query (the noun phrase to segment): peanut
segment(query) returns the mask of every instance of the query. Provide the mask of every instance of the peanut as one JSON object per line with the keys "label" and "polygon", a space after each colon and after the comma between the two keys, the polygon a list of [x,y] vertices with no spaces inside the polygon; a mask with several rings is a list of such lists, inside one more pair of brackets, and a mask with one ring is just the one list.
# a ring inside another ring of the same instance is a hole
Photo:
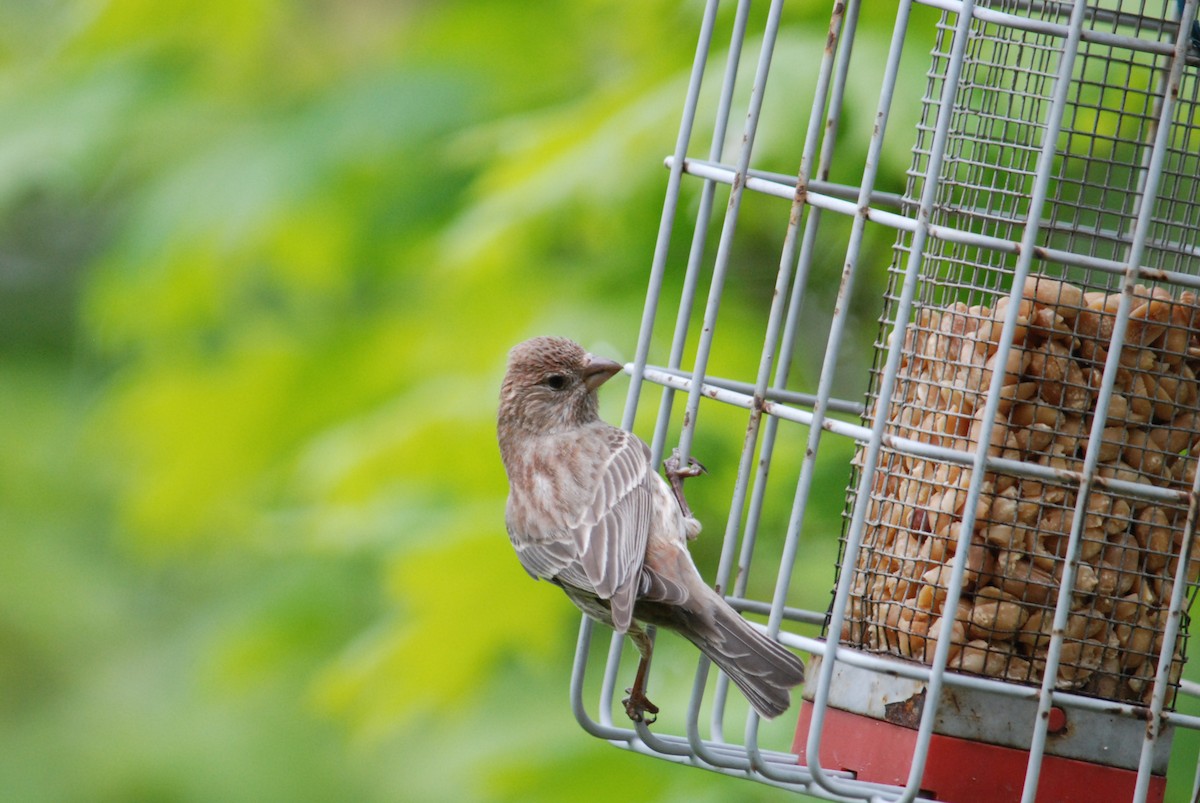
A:
{"label": "peanut", "polygon": [[1014,596],[995,588],[985,587],[977,592],[967,627],[967,635],[977,638],[1002,639],[1011,639],[1028,618],[1029,614]]}

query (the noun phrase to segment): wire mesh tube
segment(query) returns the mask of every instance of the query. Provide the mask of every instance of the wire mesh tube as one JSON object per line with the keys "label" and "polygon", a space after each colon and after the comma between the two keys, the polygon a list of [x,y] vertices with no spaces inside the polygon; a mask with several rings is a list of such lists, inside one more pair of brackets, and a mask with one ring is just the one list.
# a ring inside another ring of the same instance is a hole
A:
{"label": "wire mesh tube", "polygon": [[[956,302],[947,308],[923,308],[910,330],[888,424],[889,433],[970,452],[989,438],[989,454],[1077,474],[1089,449],[1099,450],[1098,476],[1185,490],[1194,484],[1200,431],[1195,367],[1200,356],[1200,308],[1190,291],[1176,299],[1160,288],[1139,287],[1120,359],[1121,368],[1100,443],[1087,442],[1117,296],[1039,277],[1027,281],[1013,342],[1004,366],[997,366],[997,339],[1007,296],[991,307]],[[969,468],[884,449],[869,500],[867,536],[856,561],[851,613],[841,633],[843,640],[865,649],[928,661],[938,638],[951,639],[949,668],[1025,683],[1040,684],[1078,495],[1075,483],[1036,480],[990,471],[969,534],[960,532]],[[1110,699],[1149,702],[1186,520],[1186,504],[1154,502],[1093,490],[1083,502],[1081,561],[1071,590],[1071,613],[1055,685]],[[944,610],[950,556],[968,549],[964,593],[954,611]],[[996,369],[1005,372],[999,414],[994,422],[982,420],[983,393]],[[1179,684],[1186,627],[1173,647],[1172,686]],[[1195,584],[1200,567],[1194,560],[1186,575]]]}
{"label": "wire mesh tube", "polygon": [[[1034,481],[999,472],[987,474],[970,533],[959,532],[970,472],[959,466],[882,451],[870,495],[868,536],[856,561],[852,610],[841,637],[862,647],[926,661],[939,637],[952,639],[950,667],[1034,684],[1040,682],[1070,529],[1080,527],[1082,546],[1056,685],[1108,698],[1148,702],[1168,612],[1172,576],[1185,537],[1186,503],[1153,503],[1094,490],[1079,499],[1077,483]],[[915,319],[908,330],[895,394],[889,404],[887,432],[971,452],[989,438],[989,454],[1047,466],[1077,477],[1090,448],[1098,452],[1096,476],[1188,491],[1194,482],[1197,428],[1197,296],[1164,283],[1137,284],[1100,443],[1088,443],[1121,293],[1117,275],[1038,262],[1039,273],[1025,282],[1004,366],[996,364],[1016,255],[937,239],[926,248]],[[1007,239],[1019,232],[1028,210],[1061,43],[1055,35],[984,23],[975,28],[954,102],[959,121],[947,141],[932,219],[936,225]],[[1165,78],[1163,57],[1083,42],[1074,68],[1041,226],[1041,243],[1092,256],[1122,257],[1130,250]],[[1195,274],[1200,212],[1200,136],[1195,127],[1197,82],[1193,74],[1182,81],[1163,166],[1163,187],[1141,246],[1140,275],[1153,277],[1155,268]],[[933,120],[952,31],[944,19],[934,55],[923,119]],[[943,610],[950,555],[968,549],[965,594],[954,611]],[[931,144],[929,125],[919,127],[907,197],[920,193]],[[996,421],[983,421],[984,394],[995,370],[1005,372]],[[1173,650],[1172,685],[1178,685],[1186,626]],[[1045,19],[1061,17],[1067,4],[1040,4]],[[894,277],[911,239],[901,232]],[[897,302],[894,288],[884,313],[885,333]],[[992,3],[992,10],[1017,11],[1022,3]]]}

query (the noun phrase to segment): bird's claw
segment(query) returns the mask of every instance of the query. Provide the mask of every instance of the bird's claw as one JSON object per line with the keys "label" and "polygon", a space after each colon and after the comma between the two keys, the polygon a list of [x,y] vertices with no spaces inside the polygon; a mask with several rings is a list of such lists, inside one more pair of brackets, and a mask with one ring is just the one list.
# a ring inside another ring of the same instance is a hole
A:
{"label": "bird's claw", "polygon": [[[627,687],[626,691],[630,696],[623,701],[626,713],[630,720],[636,723],[652,724],[656,721],[659,710],[641,691]],[[652,716],[646,718],[647,713]]]}
{"label": "bird's claw", "polygon": [[707,473],[706,467],[690,455],[686,466],[682,465],[678,448],[674,448],[670,457],[663,462],[665,472],[673,481],[677,481]]}
{"label": "bird's claw", "polygon": [[683,466],[678,447],[672,451],[671,456],[664,461],[663,466],[667,478],[681,511],[687,519],[694,519],[683,492],[683,480],[707,473],[707,469],[693,457],[689,456],[687,464]]}

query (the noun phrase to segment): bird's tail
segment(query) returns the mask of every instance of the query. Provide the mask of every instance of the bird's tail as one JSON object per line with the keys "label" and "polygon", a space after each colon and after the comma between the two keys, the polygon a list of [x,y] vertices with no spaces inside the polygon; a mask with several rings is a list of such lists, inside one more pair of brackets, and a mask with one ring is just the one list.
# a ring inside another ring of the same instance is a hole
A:
{"label": "bird's tail", "polygon": [[725,602],[716,592],[709,589],[713,599],[709,609],[711,616],[701,627],[688,628],[683,634],[690,640],[724,672],[744,694],[756,712],[764,718],[775,718],[790,706],[790,689],[805,681],[804,664],[785,648],[756,629]]}

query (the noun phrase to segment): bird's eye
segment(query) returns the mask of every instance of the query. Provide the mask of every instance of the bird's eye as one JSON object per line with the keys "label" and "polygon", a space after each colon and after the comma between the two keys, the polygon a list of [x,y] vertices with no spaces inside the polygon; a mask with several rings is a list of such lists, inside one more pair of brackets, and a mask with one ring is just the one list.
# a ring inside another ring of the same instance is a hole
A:
{"label": "bird's eye", "polygon": [[560,374],[551,374],[544,380],[544,384],[556,391],[563,390],[567,385],[567,378]]}

